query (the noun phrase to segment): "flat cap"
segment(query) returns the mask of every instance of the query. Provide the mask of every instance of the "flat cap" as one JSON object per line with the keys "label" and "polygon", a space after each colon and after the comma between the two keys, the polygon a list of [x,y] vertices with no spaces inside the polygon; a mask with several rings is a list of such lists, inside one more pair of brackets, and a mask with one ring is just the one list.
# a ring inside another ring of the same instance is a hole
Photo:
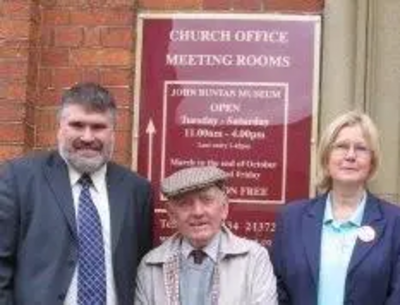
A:
{"label": "flat cap", "polygon": [[161,183],[161,190],[164,195],[168,198],[172,198],[183,194],[192,191],[201,189],[210,186],[214,185],[218,185],[224,182],[228,178],[228,174],[224,171],[217,167],[213,166],[203,166],[201,167],[191,167],[182,169],[165,178]]}

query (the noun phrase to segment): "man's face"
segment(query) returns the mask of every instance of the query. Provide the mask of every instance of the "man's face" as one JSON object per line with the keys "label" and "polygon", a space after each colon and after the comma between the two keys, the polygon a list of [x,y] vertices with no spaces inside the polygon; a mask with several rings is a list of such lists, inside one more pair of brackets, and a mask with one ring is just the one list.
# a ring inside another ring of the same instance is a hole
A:
{"label": "man's face", "polygon": [[79,105],[72,104],[67,106],[62,110],[57,138],[60,153],[69,163],[73,167],[80,173],[93,173],[111,159],[114,145],[114,129],[113,120],[111,112],[104,113],[89,111]]}
{"label": "man's face", "polygon": [[226,196],[220,188],[213,186],[202,190],[185,194],[179,199],[170,201],[167,205],[169,215],[172,221],[176,223],[178,231],[196,248],[202,248],[206,246],[219,231],[223,222],[227,218],[228,212],[228,205]]}

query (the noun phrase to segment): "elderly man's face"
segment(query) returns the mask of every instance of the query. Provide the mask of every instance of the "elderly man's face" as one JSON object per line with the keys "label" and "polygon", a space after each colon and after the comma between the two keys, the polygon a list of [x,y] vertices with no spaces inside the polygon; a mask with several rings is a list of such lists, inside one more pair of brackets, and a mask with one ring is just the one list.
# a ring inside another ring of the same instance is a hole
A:
{"label": "elderly man's face", "polygon": [[186,194],[182,197],[176,200],[169,202],[167,206],[170,217],[177,225],[178,231],[196,248],[201,248],[206,246],[219,231],[223,222],[226,218],[228,214],[228,207],[226,195],[224,194],[222,190],[215,186],[203,189],[203,190]]}
{"label": "elderly man's face", "polygon": [[108,161],[110,160],[113,151],[114,143],[114,127],[111,113],[108,112],[104,113],[92,112],[88,111],[79,105],[72,104],[63,109],[61,115],[58,133],[58,144],[60,152],[77,171],[82,173],[84,172],[91,173],[97,170]]}

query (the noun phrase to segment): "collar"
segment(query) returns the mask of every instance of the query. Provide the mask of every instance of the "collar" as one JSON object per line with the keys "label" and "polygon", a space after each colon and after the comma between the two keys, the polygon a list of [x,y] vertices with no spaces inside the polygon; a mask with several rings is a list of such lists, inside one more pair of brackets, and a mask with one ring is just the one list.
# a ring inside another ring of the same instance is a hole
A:
{"label": "collar", "polygon": [[[220,241],[220,237],[221,233],[219,231],[212,239],[209,243],[208,245],[201,249],[202,250],[206,253],[208,257],[210,257],[215,263],[217,260],[218,252]],[[181,247],[181,252],[185,258],[188,258],[191,252],[196,249],[189,243],[189,242],[186,238],[182,238]]]}
{"label": "collar", "polygon": [[[220,237],[219,246],[217,249],[217,257],[224,259],[226,257],[241,255],[249,252],[254,246],[255,242],[244,239],[235,235],[224,225],[223,225],[220,232]],[[182,237],[180,233],[176,233],[170,237],[159,246],[151,251],[146,255],[144,259],[145,263],[150,264],[162,264],[167,262],[172,261],[175,256],[180,254],[181,243]]]}
{"label": "collar", "polygon": [[364,190],[364,193],[356,209],[348,220],[342,223],[339,222],[334,219],[333,216],[332,206],[331,193],[329,193],[326,199],[325,211],[324,214],[323,223],[326,224],[330,224],[332,223],[340,225],[343,224],[350,224],[355,226],[360,227],[362,222],[363,217],[366,203],[367,194]]}
{"label": "collar", "polygon": [[[102,183],[104,183],[106,177],[107,165],[105,164],[98,170],[90,175],[90,176],[92,180],[94,189],[98,192],[101,188]],[[70,183],[72,187],[76,185],[82,174],[78,172],[71,166],[67,164],[68,166],[68,170],[70,179]]]}

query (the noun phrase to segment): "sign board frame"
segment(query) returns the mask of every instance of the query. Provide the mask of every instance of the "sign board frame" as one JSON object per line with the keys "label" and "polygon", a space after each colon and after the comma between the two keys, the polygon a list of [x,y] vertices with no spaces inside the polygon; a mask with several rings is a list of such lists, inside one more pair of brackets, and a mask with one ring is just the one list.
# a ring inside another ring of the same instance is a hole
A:
{"label": "sign board frame", "polygon": [[[281,205],[299,196],[313,196],[315,192],[314,184],[319,90],[321,17],[317,15],[174,13],[140,13],[138,17],[138,27],[134,100],[132,167],[152,182],[155,193],[155,228],[157,241],[161,241],[173,231],[163,206],[166,200],[159,191],[160,181],[172,171],[186,166],[203,165],[217,165],[230,172],[233,184],[229,190],[231,217],[227,223],[236,233],[258,240],[268,246],[275,227],[274,218]],[[259,157],[263,154],[278,161],[272,163]],[[296,157],[303,162],[292,171]],[[225,160],[217,157],[229,154],[233,155]],[[301,190],[295,190],[296,178],[299,182]],[[247,180],[249,185],[243,186]]]}

